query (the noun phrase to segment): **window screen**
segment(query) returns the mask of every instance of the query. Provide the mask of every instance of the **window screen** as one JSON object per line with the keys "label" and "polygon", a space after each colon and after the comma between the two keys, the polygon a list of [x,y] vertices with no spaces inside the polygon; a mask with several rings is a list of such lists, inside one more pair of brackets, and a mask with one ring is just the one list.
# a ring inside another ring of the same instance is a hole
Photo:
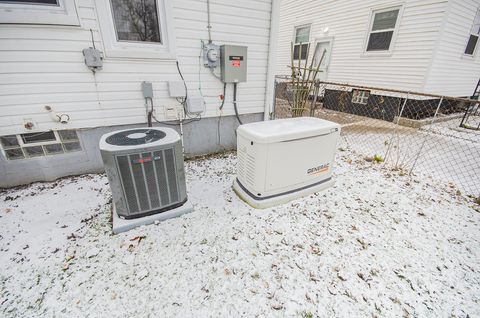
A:
{"label": "window screen", "polygon": [[116,33],[118,41],[125,41],[148,42],[161,43],[161,40],[157,4],[157,0],[111,0],[112,9]]}
{"label": "window screen", "polygon": [[478,36],[476,36],[472,34],[473,35],[470,35],[467,45],[467,46],[464,53],[468,55],[473,55],[475,51],[476,46],[478,41]]}
{"label": "window screen", "polygon": [[370,36],[367,48],[367,51],[374,51],[389,50],[389,49],[393,34],[393,31],[390,31],[386,32],[372,33]]}
{"label": "window screen", "polygon": [[394,10],[378,12],[374,12],[374,16],[368,40],[367,47],[366,51],[389,51],[394,32],[397,26],[397,21],[400,10],[396,9]]}
{"label": "window screen", "polygon": [[294,60],[298,60],[299,58],[300,50],[300,46],[301,48],[301,58],[302,60],[306,59],[308,50],[308,43],[299,45],[301,44],[294,45]]}
{"label": "window screen", "polygon": [[54,5],[58,6],[59,5],[58,0],[0,0],[0,3],[4,3],[25,4],[44,5]]}

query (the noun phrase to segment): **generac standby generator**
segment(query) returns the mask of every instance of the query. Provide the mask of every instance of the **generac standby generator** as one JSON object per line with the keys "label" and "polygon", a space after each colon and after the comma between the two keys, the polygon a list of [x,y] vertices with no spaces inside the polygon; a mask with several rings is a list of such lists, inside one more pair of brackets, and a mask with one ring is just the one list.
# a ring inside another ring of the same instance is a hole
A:
{"label": "generac standby generator", "polygon": [[240,126],[237,131],[237,154],[238,158],[237,177],[233,186],[236,193],[245,201],[252,206],[258,208],[264,208],[287,202],[293,199],[307,195],[325,189],[333,184],[332,175],[332,169],[337,142],[340,134],[340,125],[329,121],[310,117],[283,119],[246,124]]}
{"label": "generac standby generator", "polygon": [[100,149],[105,168],[112,192],[113,202],[113,229],[114,233],[122,232],[138,226],[173,217],[192,211],[193,209],[187,201],[187,196],[182,148],[179,134],[171,128],[161,128],[145,127],[116,131],[103,135],[100,141]]}

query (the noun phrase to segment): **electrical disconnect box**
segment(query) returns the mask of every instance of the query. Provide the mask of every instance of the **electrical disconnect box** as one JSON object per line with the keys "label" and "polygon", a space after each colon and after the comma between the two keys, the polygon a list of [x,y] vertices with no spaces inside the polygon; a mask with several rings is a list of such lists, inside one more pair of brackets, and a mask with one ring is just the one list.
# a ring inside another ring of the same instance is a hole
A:
{"label": "electrical disconnect box", "polygon": [[144,98],[153,98],[153,87],[151,82],[147,82],[143,81],[141,87],[142,87],[142,91]]}
{"label": "electrical disconnect box", "polygon": [[86,66],[90,68],[92,71],[101,70],[103,66],[103,56],[102,52],[97,49],[93,48],[90,47],[83,50],[84,59]]}
{"label": "electrical disconnect box", "polygon": [[169,81],[168,84],[169,96],[172,97],[176,98],[181,97],[185,97],[186,94],[185,85],[182,81]]}
{"label": "electrical disconnect box", "polygon": [[247,46],[222,45],[220,48],[221,72],[221,80],[225,83],[237,83],[246,81],[247,69]]}
{"label": "electrical disconnect box", "polygon": [[203,97],[199,94],[190,94],[187,99],[186,102],[187,109],[188,113],[197,114],[203,113],[205,110],[205,102]]}

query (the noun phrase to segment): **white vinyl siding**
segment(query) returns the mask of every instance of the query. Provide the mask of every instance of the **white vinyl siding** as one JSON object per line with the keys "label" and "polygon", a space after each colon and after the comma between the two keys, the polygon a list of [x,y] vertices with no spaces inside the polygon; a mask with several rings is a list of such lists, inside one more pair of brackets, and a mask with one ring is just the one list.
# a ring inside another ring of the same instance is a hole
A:
{"label": "white vinyl siding", "polygon": [[[283,0],[280,13],[280,26],[278,42],[277,74],[289,74],[290,48],[293,26],[311,23],[310,41],[328,38],[334,39],[328,69],[328,80],[335,82],[344,82],[399,89],[414,90],[422,90],[437,40],[439,36],[448,0],[407,0],[400,2],[396,0],[386,0],[322,1],[312,5],[310,1]],[[372,10],[379,10],[397,7],[402,4],[403,12],[398,22],[398,30],[392,53],[387,55],[365,53],[366,41],[368,34]]]}
{"label": "white vinyl siding", "polygon": [[438,42],[428,76],[426,80],[425,91],[440,94],[456,96],[472,96],[480,76],[480,58],[478,52],[478,43],[474,56],[464,54],[466,48],[468,37],[471,31],[477,11],[480,5],[480,0],[450,0],[441,36]]}
{"label": "white vinyl siding", "polygon": [[[34,25],[0,25],[0,135],[7,135],[30,132],[24,129],[24,123],[29,120],[35,124],[35,131],[41,131],[146,123],[144,100],[141,91],[141,81],[153,82],[156,117],[163,121],[165,107],[178,106],[178,102],[168,95],[168,80],[180,81],[174,60],[137,58],[104,58],[103,70],[93,73],[84,65],[82,50],[92,46],[90,29],[92,29],[96,47],[105,52],[103,39],[99,27],[94,0],[76,0],[81,27],[73,27]],[[264,113],[267,64],[268,60],[271,0],[246,0],[241,2],[232,0],[211,0],[212,36],[215,44],[248,45],[248,59],[247,82],[238,84],[238,105],[240,114]],[[197,92],[200,86],[207,103],[205,117],[219,116],[218,106],[222,103],[219,97],[223,92],[223,84],[206,69],[199,60],[201,39],[207,40],[207,0],[171,0],[172,8],[173,33],[175,37],[176,55],[190,91]],[[69,114],[70,122],[65,125],[52,121],[51,116],[45,109],[46,105],[51,106],[53,112]],[[222,116],[234,115],[232,100],[232,87],[228,87]]]}

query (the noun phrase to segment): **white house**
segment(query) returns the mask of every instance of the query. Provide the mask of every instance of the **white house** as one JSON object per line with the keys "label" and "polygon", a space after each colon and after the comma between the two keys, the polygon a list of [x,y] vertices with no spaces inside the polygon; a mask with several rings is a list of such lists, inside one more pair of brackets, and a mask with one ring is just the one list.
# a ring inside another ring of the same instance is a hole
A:
{"label": "white house", "polygon": [[[235,143],[234,129],[238,125],[232,102],[232,85],[227,85],[223,107],[220,111],[224,85],[218,78],[219,67],[212,72],[203,65],[202,47],[208,42],[210,29],[212,43],[219,45],[228,44],[248,47],[247,81],[238,84],[238,111],[243,121],[263,120],[271,106],[275,68],[275,37],[278,23],[279,1],[275,0],[87,0],[1,0],[0,6],[0,188],[40,180],[51,180],[61,176],[102,170],[102,164],[98,150],[98,140],[104,132],[131,126],[145,126],[147,121],[146,100],[142,92],[142,82],[152,82],[154,115],[159,122],[169,122],[180,130],[177,120],[183,109],[178,99],[170,97],[168,81],[182,81],[180,71],[190,94],[202,95],[207,105],[199,120],[184,120],[182,127],[186,155],[207,153],[233,147]],[[91,47],[103,53],[102,68],[87,68],[83,50]]]}
{"label": "white house", "polygon": [[[318,1],[296,0],[283,0],[281,6],[278,44],[277,75],[287,75],[290,71],[286,66],[291,64],[291,42],[295,43],[296,58],[298,58],[300,43],[311,43],[310,50],[311,57],[315,49],[321,52],[328,50],[321,66],[322,71],[321,78],[327,81],[406,90],[452,96],[472,96],[480,77],[480,10],[480,0],[326,0]],[[304,52],[307,46],[303,44]]]}

